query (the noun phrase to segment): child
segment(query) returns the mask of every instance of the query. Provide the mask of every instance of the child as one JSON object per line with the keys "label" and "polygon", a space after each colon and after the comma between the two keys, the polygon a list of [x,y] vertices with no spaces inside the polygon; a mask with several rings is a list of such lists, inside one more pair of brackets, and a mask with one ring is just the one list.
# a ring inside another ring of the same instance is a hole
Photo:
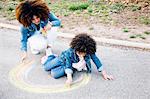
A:
{"label": "child", "polygon": [[49,52],[46,57],[45,55],[42,59],[42,63],[46,71],[50,71],[52,76],[52,77],[57,78],[61,77],[65,75],[67,75],[67,79],[66,84],[70,85],[72,82],[72,75],[74,70],[79,70],[77,71],[85,70],[90,73],[91,73],[91,64],[90,60],[92,59],[96,66],[98,71],[101,72],[104,79],[107,80],[107,79],[111,80],[114,78],[111,76],[107,75],[105,71],[104,72],[103,67],[99,59],[96,55],[96,43],[93,38],[86,34],[80,34],[76,36],[72,39],[72,40],[70,44],[70,48],[64,51],[63,51],[61,55],[57,57],[52,54],[50,50],[47,52]]}
{"label": "child", "polygon": [[18,21],[22,24],[21,29],[21,49],[23,53],[22,58],[23,61],[27,56],[27,43],[29,40],[30,49],[31,47],[31,51],[33,54],[37,54],[41,51],[40,50],[46,47],[46,48],[51,45],[45,43],[47,43],[47,37],[45,37],[41,34],[41,30],[45,36],[45,34],[44,34],[47,30],[51,30],[53,26],[55,27],[59,27],[61,23],[59,19],[51,12],[46,4],[43,0],[23,0],[16,8],[16,17]]}

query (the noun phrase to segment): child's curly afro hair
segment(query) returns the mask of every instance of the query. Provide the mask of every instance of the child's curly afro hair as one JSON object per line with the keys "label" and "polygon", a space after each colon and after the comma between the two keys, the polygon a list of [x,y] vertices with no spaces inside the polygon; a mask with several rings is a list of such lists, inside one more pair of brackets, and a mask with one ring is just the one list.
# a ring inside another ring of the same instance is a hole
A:
{"label": "child's curly afro hair", "polygon": [[76,50],[74,51],[84,52],[88,54],[94,54],[96,51],[96,44],[95,40],[88,35],[86,34],[79,34],[75,36],[72,40],[70,44],[70,47],[74,49]]}
{"label": "child's curly afro hair", "polygon": [[32,19],[34,15],[38,17],[42,20],[44,21],[48,19],[49,12],[50,12],[48,7],[44,1],[42,0],[25,0],[23,1],[19,4],[18,5],[16,8],[16,17],[18,21],[26,27],[30,26],[32,22]]}

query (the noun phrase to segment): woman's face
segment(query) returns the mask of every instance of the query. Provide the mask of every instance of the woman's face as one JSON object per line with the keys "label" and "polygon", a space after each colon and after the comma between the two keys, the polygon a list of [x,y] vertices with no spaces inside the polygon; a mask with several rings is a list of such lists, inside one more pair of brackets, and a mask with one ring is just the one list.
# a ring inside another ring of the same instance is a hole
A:
{"label": "woman's face", "polygon": [[40,22],[40,18],[34,15],[32,21],[32,23],[36,24],[37,26]]}
{"label": "woman's face", "polygon": [[84,52],[83,52],[76,51],[76,53],[79,57],[83,57],[87,54]]}

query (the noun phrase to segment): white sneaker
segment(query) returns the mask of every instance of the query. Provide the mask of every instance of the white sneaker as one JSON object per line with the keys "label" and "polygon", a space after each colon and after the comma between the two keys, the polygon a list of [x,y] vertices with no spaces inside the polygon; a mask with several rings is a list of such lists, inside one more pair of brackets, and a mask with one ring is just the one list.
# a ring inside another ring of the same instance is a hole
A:
{"label": "white sneaker", "polygon": [[40,51],[33,49],[31,49],[31,53],[35,55],[41,54],[40,53]]}
{"label": "white sneaker", "polygon": [[48,56],[53,55],[52,50],[51,48],[47,48],[46,51],[46,56]]}

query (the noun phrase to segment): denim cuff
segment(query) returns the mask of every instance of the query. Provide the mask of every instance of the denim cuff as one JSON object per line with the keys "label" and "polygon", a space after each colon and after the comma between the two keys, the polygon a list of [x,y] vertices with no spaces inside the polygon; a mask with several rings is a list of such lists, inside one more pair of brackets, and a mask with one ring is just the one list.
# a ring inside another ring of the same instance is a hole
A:
{"label": "denim cuff", "polygon": [[71,69],[67,68],[66,70],[65,68],[65,73],[68,74],[72,74],[73,72]]}
{"label": "denim cuff", "polygon": [[98,71],[101,72],[103,70],[103,66],[99,67]]}
{"label": "denim cuff", "polygon": [[27,48],[22,47],[21,50],[22,51],[26,51],[27,53]]}

